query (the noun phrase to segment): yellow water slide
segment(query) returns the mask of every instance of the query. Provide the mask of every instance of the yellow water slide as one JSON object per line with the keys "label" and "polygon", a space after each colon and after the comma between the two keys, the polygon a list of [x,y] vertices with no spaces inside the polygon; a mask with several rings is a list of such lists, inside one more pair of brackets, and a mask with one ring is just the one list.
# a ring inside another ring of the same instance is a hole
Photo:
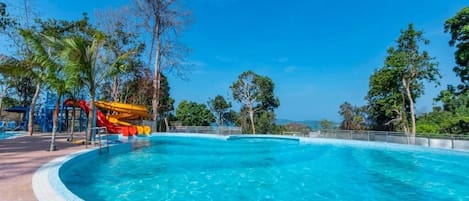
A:
{"label": "yellow water slide", "polygon": [[135,126],[139,134],[145,134],[147,135],[151,133],[151,129],[149,126],[145,126],[133,125],[125,120],[135,120],[141,118],[141,117],[146,118],[149,116],[148,110],[145,106],[128,104],[123,103],[113,102],[95,101],[95,105],[100,108],[106,109],[106,110],[118,112],[119,114],[112,115],[108,115],[107,118],[111,123],[124,126]]}

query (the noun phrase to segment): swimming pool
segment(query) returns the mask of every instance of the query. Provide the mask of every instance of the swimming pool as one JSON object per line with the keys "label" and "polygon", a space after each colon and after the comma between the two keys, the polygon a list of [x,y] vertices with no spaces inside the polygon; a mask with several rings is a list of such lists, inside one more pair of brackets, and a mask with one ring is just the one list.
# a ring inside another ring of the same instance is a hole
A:
{"label": "swimming pool", "polygon": [[60,177],[67,188],[84,200],[221,200],[225,201],[236,200],[412,200],[469,200],[469,173],[469,153],[393,144],[361,142],[352,143],[344,141],[330,140],[324,141],[311,139],[245,138],[241,137],[225,138],[184,137],[178,136],[157,136],[112,147],[109,154],[99,156],[95,151],[77,157],[64,164],[60,170]]}
{"label": "swimming pool", "polygon": [[26,133],[23,132],[17,132],[5,131],[7,132],[0,131],[0,140],[9,139],[11,139],[22,135]]}

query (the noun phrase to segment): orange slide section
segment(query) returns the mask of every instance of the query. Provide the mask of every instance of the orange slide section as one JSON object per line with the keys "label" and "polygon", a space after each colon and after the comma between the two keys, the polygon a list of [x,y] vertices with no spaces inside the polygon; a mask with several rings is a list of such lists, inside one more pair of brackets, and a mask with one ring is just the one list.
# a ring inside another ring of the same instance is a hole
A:
{"label": "orange slide section", "polygon": [[141,117],[146,118],[149,116],[147,108],[145,106],[128,104],[123,103],[113,102],[95,101],[95,105],[100,108],[120,113],[116,115],[110,115],[106,118],[111,122],[115,124],[123,126],[136,127],[138,134],[145,134],[147,135],[151,133],[151,128],[148,126],[144,126],[134,125],[125,121],[126,120],[133,120],[141,118]]}
{"label": "orange slide section", "polygon": [[[97,108],[96,113],[96,122],[98,126],[106,127],[108,132],[111,133],[122,133],[124,136],[135,135],[139,132],[138,131],[137,127],[130,125],[117,126],[107,119],[105,115],[99,110]],[[86,101],[82,100],[80,100],[76,101],[76,105],[74,100],[72,100],[68,99],[64,101],[64,105],[69,106],[73,106],[71,107],[77,106],[84,110],[86,114],[89,114],[90,110],[90,109]]]}

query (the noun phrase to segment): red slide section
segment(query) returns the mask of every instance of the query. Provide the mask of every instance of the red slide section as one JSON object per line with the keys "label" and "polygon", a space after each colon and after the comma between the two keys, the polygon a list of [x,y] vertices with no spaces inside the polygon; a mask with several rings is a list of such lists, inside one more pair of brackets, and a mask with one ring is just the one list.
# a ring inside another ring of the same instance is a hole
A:
{"label": "red slide section", "polygon": [[[106,127],[108,132],[111,133],[123,133],[124,136],[132,135],[136,135],[137,133],[137,128],[132,126],[117,126],[110,122],[106,117],[100,110],[96,109],[96,121],[97,125],[102,127]],[[77,102],[76,100],[76,105],[80,107],[81,109],[85,111],[86,114],[89,114],[90,109],[86,101],[82,100],[78,100]],[[68,99],[64,101],[64,105],[69,106],[75,106],[75,101],[71,100],[72,99]]]}

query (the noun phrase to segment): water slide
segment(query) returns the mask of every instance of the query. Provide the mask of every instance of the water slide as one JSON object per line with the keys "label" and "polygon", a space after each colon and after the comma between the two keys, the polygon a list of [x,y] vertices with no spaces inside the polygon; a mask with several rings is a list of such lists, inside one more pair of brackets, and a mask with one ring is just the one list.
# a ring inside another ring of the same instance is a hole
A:
{"label": "water slide", "polygon": [[95,105],[100,108],[120,113],[116,115],[110,115],[106,118],[111,122],[115,124],[123,126],[136,127],[139,134],[150,134],[151,130],[150,126],[145,126],[133,125],[125,120],[135,120],[141,118],[147,118],[149,115],[147,108],[145,106],[128,104],[123,103],[113,102],[95,101]]}
{"label": "water slide", "polygon": [[[122,132],[122,128],[119,127],[112,124],[100,110],[96,110],[96,122],[98,126],[106,127],[109,133],[120,133]],[[77,106],[84,110],[86,114],[89,114],[90,109],[86,101],[82,100],[80,100],[76,101],[76,105],[75,105],[75,101],[70,99],[68,99],[64,101],[64,105],[68,106]]]}
{"label": "water slide", "polygon": [[[133,125],[126,122],[119,121],[115,122],[111,121],[114,119],[108,119],[104,113],[97,109],[96,112],[96,122],[98,126],[106,127],[109,133],[121,133],[125,136],[132,135],[136,135],[137,133],[148,134],[152,131],[151,130],[150,127],[146,128],[144,127],[139,129],[142,132],[138,132],[139,128]],[[64,100],[64,105],[69,106],[77,106],[84,110],[86,114],[88,114],[90,110],[90,109],[86,101],[82,100],[78,100],[75,105],[75,101],[69,99],[65,101]],[[143,126],[138,126],[141,127]]]}

